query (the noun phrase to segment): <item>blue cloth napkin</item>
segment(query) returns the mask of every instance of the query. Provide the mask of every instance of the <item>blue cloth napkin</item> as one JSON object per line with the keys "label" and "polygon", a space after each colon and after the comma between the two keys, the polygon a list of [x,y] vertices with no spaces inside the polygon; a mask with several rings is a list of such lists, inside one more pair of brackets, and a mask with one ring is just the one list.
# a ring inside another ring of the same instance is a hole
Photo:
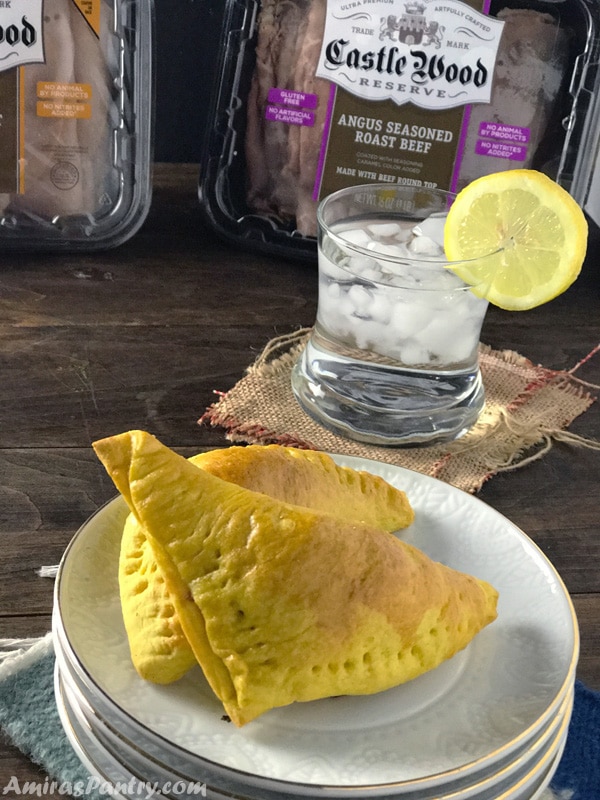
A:
{"label": "blue cloth napkin", "polygon": [[[83,787],[83,793],[97,795],[90,775],[71,746],[63,729],[54,699],[54,652],[51,637],[49,633],[46,637],[36,640],[0,640],[0,650],[2,657],[0,664],[0,729],[5,737],[45,771],[49,779],[48,784],[57,781],[59,793],[77,794],[77,787]],[[0,793],[14,796],[23,792],[18,776],[12,776],[8,786],[0,787]],[[44,792],[46,781],[40,787],[41,794],[57,792]]]}
{"label": "blue cloth napkin", "polygon": [[565,750],[551,785],[557,793],[572,800],[600,800],[600,692],[594,691],[587,687],[581,681],[576,681],[574,705]]}
{"label": "blue cloth napkin", "polygon": [[[106,797],[106,792],[96,786],[72,748],[64,732],[55,703],[53,686],[54,654],[51,635],[38,640],[4,643],[4,658],[0,639],[0,729],[6,738],[46,772],[50,781],[54,780],[63,791],[73,787],[76,793],[88,797]],[[575,685],[575,701],[565,751],[550,788],[543,796],[543,800],[600,800],[600,692],[593,691],[578,680]],[[4,787],[0,787],[0,794],[9,794]]]}

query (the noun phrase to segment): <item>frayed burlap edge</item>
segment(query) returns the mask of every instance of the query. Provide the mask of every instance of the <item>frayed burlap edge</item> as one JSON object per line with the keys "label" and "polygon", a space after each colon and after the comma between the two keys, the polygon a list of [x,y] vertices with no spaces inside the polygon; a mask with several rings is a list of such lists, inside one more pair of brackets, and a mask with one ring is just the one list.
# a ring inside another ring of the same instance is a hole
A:
{"label": "frayed burlap edge", "polygon": [[316,423],[300,408],[293,395],[290,384],[290,373],[306,342],[311,329],[301,329],[270,341],[240,381],[227,393],[216,392],[220,399],[205,411],[198,422],[225,429],[226,438],[233,443],[272,443],[357,456],[405,467],[436,477],[470,492],[475,492],[491,477],[501,471],[514,470],[542,457],[558,442],[600,450],[600,443],[569,432],[567,427],[596,400],[587,389],[592,387],[574,376],[574,371],[600,349],[600,345],[569,371],[556,371],[537,365],[513,350],[497,351],[486,345],[480,346],[480,362],[486,393],[486,405],[477,423],[464,437],[454,443],[420,448],[389,448],[362,444],[331,433]]}

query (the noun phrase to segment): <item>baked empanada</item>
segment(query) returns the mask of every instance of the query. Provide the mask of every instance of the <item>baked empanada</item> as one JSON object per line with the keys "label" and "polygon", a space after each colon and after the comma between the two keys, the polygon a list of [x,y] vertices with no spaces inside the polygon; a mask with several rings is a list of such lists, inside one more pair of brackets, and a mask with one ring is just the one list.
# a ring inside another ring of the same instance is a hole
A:
{"label": "baked empanada", "polygon": [[342,694],[370,694],[396,686],[432,669],[467,645],[496,615],[497,592],[489,584],[432,561],[423,552],[372,526],[344,522],[334,515],[279,501],[220,479],[194,466],[143,431],[132,431],[94,443],[94,449],[145,532],[174,603],[183,630],[208,681],[234,723],[239,727],[272,708]]}
{"label": "baked empanada", "polygon": [[[413,521],[414,513],[405,493],[373,474],[339,466],[325,453],[275,445],[251,445],[209,451],[190,458],[191,463],[225,480],[283,501],[331,512],[349,521],[361,521],[391,531],[406,527]],[[173,602],[144,533],[133,515],[129,515],[124,528],[119,563],[119,583],[124,623],[128,637],[132,661],[140,676],[155,683],[166,684],[179,679],[197,662],[181,627]]]}

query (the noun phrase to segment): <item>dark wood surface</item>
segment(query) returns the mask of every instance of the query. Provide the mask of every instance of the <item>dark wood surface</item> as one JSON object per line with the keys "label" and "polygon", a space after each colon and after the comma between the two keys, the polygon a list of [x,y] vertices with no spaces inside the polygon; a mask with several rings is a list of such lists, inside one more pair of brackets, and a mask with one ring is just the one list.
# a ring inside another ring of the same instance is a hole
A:
{"label": "dark wood surface", "polygon": [[[38,566],[57,563],[76,529],[116,491],[89,447],[92,440],[132,428],[146,428],[183,454],[228,445],[223,432],[198,425],[197,420],[219,391],[229,390],[271,337],[312,324],[316,312],[316,266],[243,253],[218,239],[200,220],[196,190],[197,172],[195,165],[156,165],[153,207],[142,231],[115,251],[90,255],[0,255],[0,637],[39,636],[50,630],[53,581],[36,576]],[[599,519],[600,451],[557,443],[546,456],[519,470],[498,475],[484,485],[478,496],[520,526],[552,560],[572,594],[580,624],[582,643],[578,676],[592,688],[600,689],[600,524]],[[593,231],[583,275],[571,289],[552,303],[533,311],[512,314],[491,308],[481,338],[493,347],[512,349],[549,368],[570,369],[600,342],[600,265],[597,233]],[[0,740],[0,790],[14,774],[21,780],[39,780],[41,773],[16,749]],[[600,412],[596,402],[569,430],[600,442]],[[600,385],[600,353],[577,371],[580,378]]]}

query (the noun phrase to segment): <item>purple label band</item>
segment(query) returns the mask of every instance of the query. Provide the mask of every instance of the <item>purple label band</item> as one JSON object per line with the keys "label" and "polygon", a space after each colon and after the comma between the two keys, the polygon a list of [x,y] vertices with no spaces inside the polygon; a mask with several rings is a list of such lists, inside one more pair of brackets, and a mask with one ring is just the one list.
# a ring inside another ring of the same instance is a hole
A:
{"label": "purple label band", "polygon": [[279,104],[296,108],[301,108],[316,109],[318,104],[318,96],[315,94],[281,89],[274,87],[269,90],[268,97],[268,102],[274,104]]}
{"label": "purple label band", "polygon": [[476,144],[475,152],[480,155],[505,159],[515,161],[525,161],[527,154],[527,149],[525,146],[488,140],[479,140]]}
{"label": "purple label band", "polygon": [[312,197],[314,201],[318,201],[320,194],[324,168],[327,154],[330,132],[335,104],[336,96],[336,84],[332,82],[329,88],[329,95],[327,105],[319,156]]}
{"label": "purple label band", "polygon": [[464,155],[472,107],[471,105],[465,105],[457,149],[455,162],[450,184],[450,192],[456,192]]}
{"label": "purple label band", "polygon": [[530,129],[525,127],[504,124],[492,122],[482,122],[479,127],[479,135],[486,138],[516,143],[527,144],[530,140]]}
{"label": "purple label band", "polygon": [[307,126],[313,126],[315,121],[315,113],[299,109],[293,109],[285,107],[273,105],[268,105],[265,112],[265,117],[267,120],[281,122],[288,124]]}

